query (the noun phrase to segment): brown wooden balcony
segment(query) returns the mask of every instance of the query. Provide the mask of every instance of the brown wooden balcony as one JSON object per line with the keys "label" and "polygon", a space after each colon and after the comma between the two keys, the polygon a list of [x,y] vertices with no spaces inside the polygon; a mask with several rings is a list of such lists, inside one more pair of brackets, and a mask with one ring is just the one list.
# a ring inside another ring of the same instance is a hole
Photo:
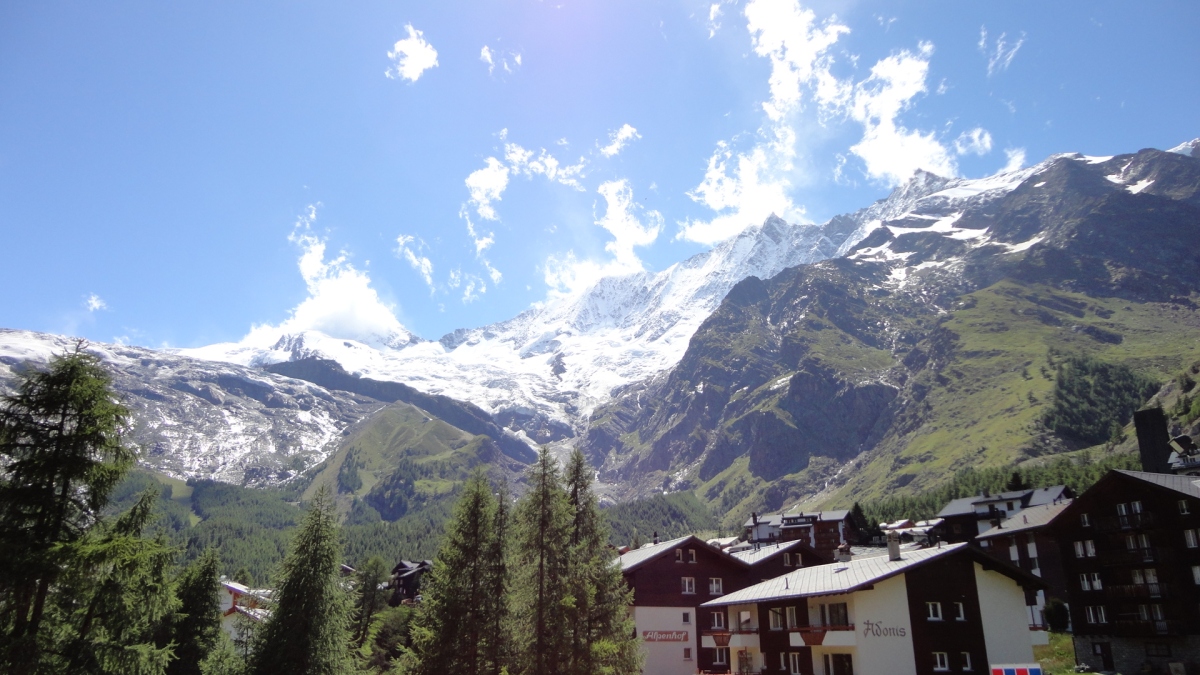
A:
{"label": "brown wooden balcony", "polygon": [[1110,585],[1104,588],[1108,597],[1116,599],[1129,599],[1158,598],[1162,597],[1168,593],[1168,588],[1167,584],[1161,583],[1149,583],[1145,584]]}
{"label": "brown wooden balcony", "polygon": [[1110,516],[1095,518],[1094,527],[1096,531],[1106,533],[1150,529],[1155,526],[1155,519],[1151,513],[1140,513],[1121,516]]}

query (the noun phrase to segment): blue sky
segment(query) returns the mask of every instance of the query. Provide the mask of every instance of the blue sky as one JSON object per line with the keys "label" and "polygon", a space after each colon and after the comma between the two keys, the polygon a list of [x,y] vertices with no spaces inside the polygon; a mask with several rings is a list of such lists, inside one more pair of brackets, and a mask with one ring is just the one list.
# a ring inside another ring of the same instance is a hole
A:
{"label": "blue sky", "polygon": [[576,292],[600,275],[662,269],[775,212],[793,221],[820,222],[878,199],[918,167],[975,178],[1067,150],[1099,155],[1172,146],[1199,135],[1200,13],[1193,2],[952,3],[639,0],[274,3],[215,2],[3,3],[0,7],[0,276],[0,325],[157,346],[193,346],[240,339],[255,325],[318,328],[347,338],[398,322],[426,338],[511,317],[533,304]]}

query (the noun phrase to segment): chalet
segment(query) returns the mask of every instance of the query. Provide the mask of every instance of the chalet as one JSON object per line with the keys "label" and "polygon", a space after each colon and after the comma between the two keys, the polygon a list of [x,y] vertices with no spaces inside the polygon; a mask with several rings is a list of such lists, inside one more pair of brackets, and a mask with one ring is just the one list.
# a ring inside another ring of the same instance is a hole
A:
{"label": "chalet", "polygon": [[393,569],[387,583],[387,588],[393,591],[388,601],[390,606],[396,606],[413,602],[417,600],[420,592],[421,582],[425,574],[432,570],[433,564],[431,560],[426,560],[415,562],[402,559]]}
{"label": "chalet", "polygon": [[800,540],[770,544],[758,544],[746,550],[732,552],[731,555],[749,565],[748,579],[753,583],[772,579],[800,568],[830,563],[834,559],[829,552],[818,551]]}
{"label": "chalet", "polygon": [[816,550],[825,551],[833,551],[844,542],[856,542],[858,537],[857,529],[854,525],[849,510],[840,510],[816,512],[805,512],[801,510],[794,510],[786,513],[767,516],[753,515],[744,525],[750,543],[768,543],[778,541],[803,541]]}
{"label": "chalet", "polygon": [[1077,661],[1105,670],[1142,673],[1144,665],[1163,673],[1178,663],[1171,672],[1200,672],[1200,661],[1200,481],[1191,476],[1118,470],[1109,472],[1062,511],[1052,522],[1049,529],[1059,543],[1067,586]]}
{"label": "chalet", "polygon": [[702,650],[696,633],[699,626],[699,606],[705,601],[748,586],[749,564],[721,551],[695,536],[688,536],[668,541],[647,545],[621,555],[619,560],[625,580],[634,591],[633,616],[637,633],[642,639],[645,658],[644,672],[653,675],[692,675],[698,671],[728,672],[728,661],[718,660],[728,655],[712,649]]}
{"label": "chalet", "polygon": [[938,528],[939,535],[946,542],[969,542],[1004,520],[1013,517],[1026,508],[1071,499],[1075,495],[1069,487],[1060,485],[1045,488],[1010,491],[994,494],[985,493],[981,495],[956,499],[949,502],[936,516],[944,521]]}
{"label": "chalet", "polygon": [[751,543],[770,543],[781,539],[782,514],[762,515],[753,512],[750,517],[744,524],[747,541]]}
{"label": "chalet", "polygon": [[262,623],[270,614],[270,610],[264,607],[272,592],[265,589],[251,589],[243,585],[223,578],[220,582],[219,602],[220,606],[222,628],[235,643],[242,639],[248,623]]}
{"label": "chalet", "polygon": [[1041,588],[1042,581],[965,543],[901,552],[898,540],[891,540],[887,554],[801,569],[703,603],[702,611],[710,616],[701,636],[701,651],[713,650],[740,671],[798,675],[931,675],[944,672],[985,672],[989,664],[1032,662],[1033,641],[1026,617],[1025,590]]}
{"label": "chalet", "polygon": [[1168,466],[1171,472],[1180,475],[1187,475],[1200,478],[1200,449],[1189,435],[1181,435],[1172,439],[1169,444],[1171,452],[1168,458]]}
{"label": "chalet", "polygon": [[1067,586],[1059,546],[1050,529],[1051,524],[1071,503],[1070,499],[1026,508],[977,537],[976,541],[984,551],[1043,579],[1047,585],[1046,589],[1039,590],[1029,600],[1029,624],[1034,625],[1044,625],[1044,608],[1049,597],[1055,597],[1067,602]]}

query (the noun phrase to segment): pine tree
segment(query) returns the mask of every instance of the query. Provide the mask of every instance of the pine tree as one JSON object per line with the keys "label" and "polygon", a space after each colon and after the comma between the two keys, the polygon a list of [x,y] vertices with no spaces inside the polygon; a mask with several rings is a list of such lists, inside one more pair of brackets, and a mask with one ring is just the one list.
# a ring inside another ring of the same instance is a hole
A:
{"label": "pine tree", "polygon": [[219,557],[214,549],[208,548],[184,570],[177,583],[176,595],[181,605],[172,623],[171,638],[175,645],[175,660],[168,666],[167,675],[201,675],[200,664],[217,645],[220,635],[220,602],[218,594],[218,583]]}
{"label": "pine tree", "polygon": [[94,524],[109,495],[133,462],[134,453],[120,438],[129,413],[117,400],[98,358],[83,352],[84,342],[78,342],[73,351],[54,357],[45,370],[30,369],[20,375],[16,392],[0,402],[0,464],[5,468],[0,478],[0,636],[0,665],[7,665],[11,672],[31,672],[40,659],[45,635],[43,622],[52,586],[69,563],[74,547]]}
{"label": "pine tree", "polygon": [[491,619],[489,610],[493,608],[490,595],[495,585],[491,578],[494,567],[489,557],[494,548],[495,499],[482,471],[476,471],[470,477],[456,506],[431,573],[425,578],[420,609],[414,620],[413,648],[419,663],[418,672],[431,675],[451,672],[477,674],[491,672],[494,664],[488,664],[485,638]]}
{"label": "pine tree", "polygon": [[592,470],[581,451],[576,449],[572,455],[566,471],[566,485],[572,517],[569,542],[568,577],[573,604],[565,612],[570,634],[570,648],[562,672],[580,675],[632,672],[641,670],[641,657],[628,609],[633,603],[633,590],[626,584],[618,566],[614,565],[615,553],[606,546],[610,529],[599,511],[592,485]]}
{"label": "pine tree", "polygon": [[346,592],[340,586],[340,547],[333,501],[327,488],[322,487],[316,495],[283,563],[280,582],[274,596],[270,614],[257,634],[250,670],[255,675],[334,675],[350,672],[349,635],[349,605]]}
{"label": "pine tree", "polygon": [[496,492],[496,508],[494,513],[492,535],[487,554],[490,567],[485,600],[488,604],[483,643],[484,659],[487,669],[483,672],[487,675],[499,675],[511,661],[511,637],[509,633],[509,600],[508,539],[510,527],[510,496],[507,483],[502,480]]}
{"label": "pine tree", "polygon": [[561,481],[558,466],[544,446],[536,463],[530,469],[528,482],[530,489],[517,505],[514,521],[512,620],[514,640],[514,672],[530,675],[556,675],[561,672],[570,646],[569,628],[562,618],[563,609],[574,605],[574,600],[569,591],[569,542],[573,513]]}
{"label": "pine tree", "polygon": [[370,630],[371,623],[376,613],[386,605],[386,596],[384,591],[379,588],[388,578],[388,570],[382,558],[378,556],[372,556],[356,573],[357,598],[355,609],[354,643],[360,647],[364,644]]}

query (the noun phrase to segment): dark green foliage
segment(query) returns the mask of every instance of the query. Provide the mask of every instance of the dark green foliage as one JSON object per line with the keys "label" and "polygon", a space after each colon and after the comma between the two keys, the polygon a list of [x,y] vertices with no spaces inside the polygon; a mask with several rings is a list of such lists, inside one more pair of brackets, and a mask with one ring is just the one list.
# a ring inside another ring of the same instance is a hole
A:
{"label": "dark green foliage", "polygon": [[171,496],[171,491],[147,473],[134,469],[128,473],[123,481],[114,488],[107,506],[104,510],[105,515],[113,515],[126,511],[133,506],[144,492],[152,489],[160,494],[154,506],[154,519],[148,526],[148,531],[152,533],[165,532],[174,544],[180,541],[175,535],[188,529],[190,525],[191,510],[185,505],[173,500]]}
{"label": "dark green foliage", "polygon": [[1056,597],[1051,597],[1045,602],[1044,615],[1048,627],[1051,631],[1061,633],[1066,631],[1069,625],[1069,608],[1062,600]]}
{"label": "dark green foliage", "polygon": [[214,549],[208,549],[198,558],[185,568],[176,583],[176,596],[180,604],[171,623],[171,640],[175,645],[175,659],[167,668],[168,675],[200,675],[200,664],[217,644],[220,636],[220,604],[218,594],[219,559]]}
{"label": "dark green foliage", "polygon": [[497,672],[502,665],[487,661],[490,634],[486,629],[492,622],[488,612],[494,585],[491,575],[495,569],[489,557],[493,547],[496,500],[482,471],[476,471],[468,481],[455,508],[432,571],[424,581],[423,600],[413,623],[413,650],[417,658],[419,673],[433,675],[450,672],[478,673]]}
{"label": "dark green foliage", "polygon": [[297,524],[302,514],[298,507],[286,502],[279,493],[271,490],[246,488],[210,480],[188,480],[193,489],[191,504],[195,513],[205,520],[226,517],[230,517],[271,529],[282,529]]}
{"label": "dark green foliage", "polygon": [[351,505],[350,511],[344,524],[345,526],[362,525],[369,525],[380,522],[382,519],[378,511],[361,499],[355,498]]}
{"label": "dark green foliage", "polygon": [[1107,363],[1085,355],[1073,355],[1059,361],[1051,405],[1042,418],[1044,425],[1056,434],[1094,444],[1104,443],[1114,435],[1114,426],[1121,427],[1129,420],[1133,412],[1157,391],[1159,384],[1124,365]]}
{"label": "dark green foliage", "polygon": [[387,604],[387,590],[379,588],[388,580],[389,568],[381,557],[373,556],[357,570],[355,582],[356,598],[354,616],[354,643],[361,647],[367,638],[370,627],[377,612]]}
{"label": "dark green foliage", "polygon": [[256,675],[287,673],[295,675],[333,675],[350,672],[348,599],[339,582],[340,550],[334,505],[327,489],[322,488],[317,494],[296,534],[283,564],[271,607],[271,613],[257,634],[249,670]]}
{"label": "dark green foliage", "polygon": [[1029,488],[1024,481],[1019,471],[1013,471],[1011,476],[1005,487],[1005,491],[1017,491]]}
{"label": "dark green foliage", "polygon": [[357,448],[350,448],[343,462],[339,467],[336,479],[339,493],[356,493],[362,486],[362,480],[358,471],[364,467]]}
{"label": "dark green foliage", "polygon": [[379,521],[365,524],[349,525],[342,528],[346,561],[352,565],[360,565],[372,556],[377,555],[393,563],[401,559],[432,559],[438,551],[446,523],[449,519],[453,502],[450,497],[438,501],[414,513],[409,514],[394,522]]}
{"label": "dark green foliage", "polygon": [[882,531],[879,525],[879,521],[873,521],[868,518],[859,502],[855,502],[851,510],[851,519],[860,535],[868,540],[873,537],[882,535]]}
{"label": "dark green foliage", "polygon": [[106,504],[111,493],[134,460],[134,451],[123,443],[120,434],[129,412],[115,400],[108,376],[96,357],[82,352],[82,342],[71,352],[53,358],[45,370],[28,369],[20,375],[15,393],[5,397],[0,405],[0,462],[5,468],[0,480],[0,628],[3,632],[0,657],[7,661],[10,671],[32,671],[40,659],[45,636],[42,623],[48,605],[52,603],[51,590],[65,570],[77,569],[85,537]]}
{"label": "dark green foliage", "polygon": [[862,506],[865,516],[870,523],[890,522],[904,518],[919,520],[932,518],[952,499],[980,494],[985,491],[994,492],[1003,491],[1016,473],[1027,488],[1038,488],[1056,485],[1067,485],[1078,494],[1084,491],[1110,470],[1117,469],[1141,470],[1139,456],[1132,454],[1119,454],[1109,456],[1094,462],[1085,456],[1078,460],[1063,458],[1038,466],[1014,470],[1010,467],[986,469],[967,469],[959,472],[947,483],[917,495],[896,497],[872,502],[865,502]]}
{"label": "dark green foliage", "polygon": [[637,537],[648,542],[655,531],[663,540],[701,531],[718,529],[718,520],[693,492],[688,491],[655,496],[611,506],[602,510],[611,531],[607,541],[617,546],[628,545]]}
{"label": "dark green foliage", "polygon": [[377,614],[372,627],[372,636],[367,665],[373,672],[386,672],[393,662],[406,654],[411,646],[411,621],[416,611],[413,606],[402,605],[394,608],[386,608]]}
{"label": "dark green foliage", "polygon": [[430,469],[426,466],[418,465],[410,460],[401,459],[392,473],[374,485],[366,496],[365,501],[377,510],[383,519],[393,521],[405,515],[417,499],[415,484],[418,479],[431,475]]}

